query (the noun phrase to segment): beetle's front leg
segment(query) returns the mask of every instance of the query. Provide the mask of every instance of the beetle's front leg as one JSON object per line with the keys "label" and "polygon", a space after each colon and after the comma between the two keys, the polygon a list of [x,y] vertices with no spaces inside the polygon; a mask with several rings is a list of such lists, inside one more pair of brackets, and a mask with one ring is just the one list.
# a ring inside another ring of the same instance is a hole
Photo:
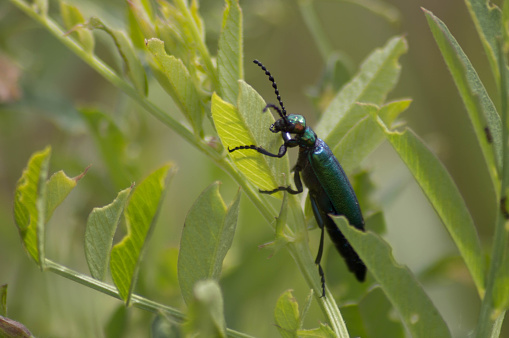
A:
{"label": "beetle's front leg", "polygon": [[294,178],[294,182],[297,189],[298,190],[294,190],[289,186],[281,186],[275,189],[268,191],[263,190],[259,190],[260,193],[271,194],[275,193],[279,191],[286,191],[291,194],[298,194],[303,192],[303,187],[300,176],[300,172],[301,168],[297,166],[295,167]]}
{"label": "beetle's front leg", "polygon": [[255,150],[260,153],[267,156],[279,158],[283,157],[286,154],[287,148],[285,144],[283,144],[279,149],[278,154],[274,154],[270,152],[259,146],[254,145],[250,145],[238,146],[234,148],[230,149],[228,146],[228,150],[230,153],[238,150],[246,150],[248,149]]}

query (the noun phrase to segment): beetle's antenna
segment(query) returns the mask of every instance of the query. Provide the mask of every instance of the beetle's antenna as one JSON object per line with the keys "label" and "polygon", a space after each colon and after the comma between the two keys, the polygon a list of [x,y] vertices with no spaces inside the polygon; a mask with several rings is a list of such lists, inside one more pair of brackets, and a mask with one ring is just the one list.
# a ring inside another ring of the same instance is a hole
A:
{"label": "beetle's antenna", "polygon": [[261,68],[269,78],[269,79],[272,83],[272,87],[274,88],[276,96],[280,106],[281,106],[281,110],[277,109],[278,108],[273,105],[267,105],[267,107],[265,108],[271,107],[276,109],[283,120],[286,116],[286,110],[282,101],[281,98],[277,85],[272,75],[262,63],[255,59],[253,62]]}

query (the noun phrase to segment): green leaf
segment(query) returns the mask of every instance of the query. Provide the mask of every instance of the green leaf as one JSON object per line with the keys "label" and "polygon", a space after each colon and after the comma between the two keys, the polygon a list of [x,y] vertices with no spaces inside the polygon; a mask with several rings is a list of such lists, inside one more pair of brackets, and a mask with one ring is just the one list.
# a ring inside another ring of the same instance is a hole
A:
{"label": "green leaf", "polygon": [[380,118],[376,116],[377,107],[365,105],[365,109],[370,110],[370,114],[378,124],[380,128],[406,165],[441,219],[459,250],[471,274],[480,295],[484,295],[484,276],[485,270],[482,251],[476,229],[473,220],[461,195],[456,185],[444,166],[411,130],[406,129],[402,132],[390,131]]}
{"label": "green leaf", "polygon": [[128,188],[119,192],[114,201],[109,205],[99,208],[94,208],[88,218],[85,233],[85,252],[86,258],[92,277],[102,281],[105,280],[112,243],[115,232],[121,216],[123,212],[132,188]]}
{"label": "green leaf", "polygon": [[[499,176],[502,166],[502,128],[500,118],[495,107],[471,63],[461,48],[444,23],[430,12],[423,9],[433,34],[457,87],[465,105],[471,122],[486,162],[495,190],[499,190]],[[486,130],[489,130],[490,137],[488,139]]]}
{"label": "green leaf", "polygon": [[351,244],[364,262],[370,272],[380,285],[388,298],[400,316],[407,329],[413,337],[450,337],[451,335],[442,317],[409,269],[398,264],[394,260],[389,244],[379,236],[371,232],[360,231],[349,225],[347,220],[342,217],[332,217],[340,230]]}
{"label": "green leaf", "polygon": [[501,263],[494,282],[492,300],[493,298],[493,306],[497,314],[500,315],[509,308],[509,248],[505,245],[503,255],[501,259]]}
{"label": "green leaf", "polygon": [[133,182],[133,178],[137,176],[137,172],[134,166],[128,162],[127,157],[128,140],[124,134],[110,116],[96,109],[81,109],[80,112],[87,123],[98,148],[107,167],[115,187],[119,189],[129,185]]}
{"label": "green leaf", "polygon": [[43,245],[44,241],[45,206],[46,204],[45,200],[46,180],[48,173],[49,160],[51,152],[51,147],[46,147],[45,149],[32,155],[16,186],[14,206],[14,214],[16,225],[19,231],[24,246],[32,259],[42,267],[44,256],[44,249]]}
{"label": "green leaf", "polygon": [[[154,24],[154,18],[152,6],[150,1],[144,0],[131,0],[127,2],[127,3],[130,16],[131,36],[134,30],[140,31],[144,39],[155,37],[156,35]],[[137,48],[138,46],[137,42],[136,44]]]}
{"label": "green leaf", "polygon": [[160,39],[164,42],[164,46],[167,53],[172,55],[181,60],[191,73],[195,67],[192,66],[193,61],[198,57],[197,52],[197,45],[193,43],[193,38],[190,33],[189,29],[186,28],[188,24],[183,14],[171,4],[168,2],[159,2],[161,16],[156,17],[156,30]]}
{"label": "green leaf", "polygon": [[499,54],[500,56],[497,40],[503,37],[502,24],[502,14],[499,8],[487,0],[466,0],[465,2],[472,18],[474,22],[482,43],[496,81],[499,89],[500,87],[500,81]]}
{"label": "green leaf", "polygon": [[380,287],[375,287],[368,292],[359,304],[359,309],[362,315],[364,325],[367,332],[364,336],[368,337],[379,338],[392,337],[390,338],[406,337],[405,329],[400,321],[395,320],[392,315],[393,307],[389,300]]}
{"label": "green leaf", "polygon": [[88,170],[88,166],[83,173],[73,178],[68,177],[63,170],[57,172],[50,177],[46,184],[46,196],[45,200],[46,204],[45,209],[45,223],[48,222],[57,206],[61,204],[68,195],[76,186],[78,181],[85,175]]}
{"label": "green leaf", "polygon": [[[244,145],[256,145],[261,146],[269,151],[277,153],[279,147],[282,143],[279,135],[275,135],[268,130],[274,119],[269,112],[262,113],[265,104],[262,98],[248,85],[240,79],[240,86],[238,108],[224,101],[214,93],[212,97],[212,115],[216,129],[223,145],[226,149]],[[237,167],[246,177],[249,181],[262,190],[271,190],[278,186],[282,185],[285,181],[281,174],[288,173],[288,157],[279,159],[261,155],[254,150],[238,150],[229,154]],[[282,199],[282,193],[270,195]]]}
{"label": "green leaf", "polygon": [[203,105],[200,98],[197,90],[188,70],[182,61],[176,58],[172,55],[168,55],[164,48],[164,42],[154,38],[147,41],[147,47],[153,57],[150,64],[153,71],[157,79],[165,91],[170,95],[181,111],[191,124],[196,134],[201,134],[202,130],[202,120],[204,113]]}
{"label": "green leaf", "polygon": [[89,53],[92,53],[94,49],[95,43],[94,37],[92,32],[84,26],[86,21],[79,9],[75,6],[69,4],[64,1],[60,1],[60,10],[64,25],[67,30],[71,32],[72,35],[81,43],[83,50]]}
{"label": "green leaf", "polygon": [[104,329],[105,335],[107,337],[122,337],[126,335],[128,330],[128,324],[129,322],[128,309],[122,304],[116,308],[107,322]]}
{"label": "green leaf", "polygon": [[318,328],[307,330],[298,330],[297,333],[297,337],[307,337],[314,338],[312,337],[319,338],[333,338],[338,337],[330,327],[323,323],[320,323],[320,325]]}
{"label": "green leaf", "polygon": [[392,24],[399,24],[401,20],[400,17],[401,17],[400,12],[397,7],[390,4],[383,0],[340,0],[342,1],[346,1],[364,8],[370,11],[375,14],[380,16]]}
{"label": "green leaf", "polygon": [[297,300],[294,298],[291,290],[287,290],[279,297],[276,306],[274,313],[275,324],[278,329],[281,336],[290,338],[295,337],[300,324],[300,318]]}
{"label": "green leaf", "polygon": [[216,281],[212,280],[204,280],[197,283],[194,288],[193,293],[193,297],[189,305],[188,322],[183,326],[187,334],[186,337],[226,337],[226,325],[224,317],[223,300],[220,288]]}
{"label": "green leaf", "polygon": [[110,35],[113,39],[119,53],[123,60],[126,74],[129,79],[139,93],[144,96],[147,96],[148,92],[148,86],[146,74],[143,65],[138,57],[132,44],[125,32],[121,30],[116,30],[107,26],[98,18],[93,17],[88,20],[87,27],[90,29],[101,29]]}
{"label": "green leaf", "polygon": [[[379,129],[376,123],[368,116],[363,118],[348,131],[337,145],[334,147],[333,152],[343,168],[345,172],[350,173],[354,171],[368,155],[372,153],[385,139],[384,135]],[[386,124],[391,125],[398,116],[407,109],[412,100],[402,100],[388,103],[381,108],[380,115]]]}
{"label": "green leaf", "polygon": [[340,308],[343,317],[345,321],[348,325],[348,332],[351,337],[368,337],[363,321],[358,304],[350,302]]}
{"label": "green leaf", "polygon": [[193,296],[193,289],[197,282],[201,280],[212,279],[217,280],[219,279],[224,258],[232,243],[237,222],[240,194],[238,194],[231,206],[227,208],[219,192],[219,182],[215,182],[202,193],[195,202],[187,215],[181,239],[178,263],[178,276],[183,298],[189,305]]}
{"label": "green leaf", "polygon": [[315,129],[316,133],[333,149],[344,136],[365,114],[362,108],[358,107],[357,102],[367,102],[377,104],[382,104],[388,94],[397,82],[400,72],[400,66],[398,63],[399,56],[407,51],[407,44],[405,39],[401,37],[397,37],[392,39],[381,49],[376,50],[363,62],[357,75],[346,85],[342,89],[331,102],[321,118],[319,123]]}
{"label": "green leaf", "polygon": [[219,43],[217,61],[219,80],[221,87],[219,92],[226,101],[232,104],[236,104],[239,89],[238,84],[238,80],[243,78],[243,53],[242,49],[243,45],[242,30],[242,14],[241,9],[237,0],[226,0],[226,5],[223,16],[222,30],[219,39]]}
{"label": "green leaf", "polygon": [[4,285],[0,285],[0,316],[6,316],[7,314],[7,293],[8,285],[6,284],[2,284]]}
{"label": "green leaf", "polygon": [[127,233],[120,243],[116,244],[112,249],[110,261],[110,268],[113,280],[123,300],[128,304],[136,283],[138,271],[145,248],[153,229],[162,200],[166,186],[166,178],[174,173],[170,171],[171,165],[165,165],[152,173],[136,187],[130,199],[125,212],[125,218],[127,229]]}

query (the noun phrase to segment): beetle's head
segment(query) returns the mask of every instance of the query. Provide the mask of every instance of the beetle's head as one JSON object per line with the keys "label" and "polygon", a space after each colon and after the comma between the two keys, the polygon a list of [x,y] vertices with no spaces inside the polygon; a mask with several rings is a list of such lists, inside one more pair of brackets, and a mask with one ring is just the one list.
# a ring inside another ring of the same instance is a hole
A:
{"label": "beetle's head", "polygon": [[284,116],[271,125],[270,130],[275,133],[280,132],[286,132],[296,134],[303,134],[306,128],[306,120],[302,115],[290,114],[285,116]]}

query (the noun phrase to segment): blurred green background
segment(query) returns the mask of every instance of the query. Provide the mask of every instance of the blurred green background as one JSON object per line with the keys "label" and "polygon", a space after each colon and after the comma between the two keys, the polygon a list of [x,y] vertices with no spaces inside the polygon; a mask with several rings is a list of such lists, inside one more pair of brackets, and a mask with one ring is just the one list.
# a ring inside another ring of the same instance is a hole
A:
{"label": "blurred green background", "polygon": [[[47,257],[81,272],[88,273],[83,248],[85,221],[92,208],[109,203],[120,189],[111,179],[96,144],[78,110],[84,107],[98,109],[116,121],[128,139],[128,153],[136,173],[133,180],[138,181],[166,161],[176,163],[179,170],[170,185],[161,214],[143,263],[137,293],[177,308],[184,309],[176,277],[176,259],[180,235],[187,211],[201,192],[216,179],[222,182],[221,191],[228,204],[239,188],[208,159],[184,142],[97,74],[43,29],[7,1],[0,1],[0,81],[4,82],[12,70],[19,78],[9,83],[10,95],[0,103],[0,284],[9,284],[7,304],[10,317],[23,323],[38,337],[105,337],[104,328],[116,310],[123,306],[120,302],[52,274],[40,272],[23,250],[12,217],[13,194],[16,183],[31,154],[49,144],[54,148],[49,172],[64,169],[69,176],[77,176],[91,163],[91,169],[68,198],[56,211],[47,229]],[[393,24],[370,11],[346,1],[316,1],[315,8],[328,38],[335,49],[348,55],[356,67],[375,48],[382,46],[391,36],[404,35],[409,42],[409,52],[401,58],[402,69],[401,80],[388,99],[411,97],[414,101],[403,118],[426,142],[446,165],[463,195],[477,225],[486,252],[491,241],[496,203],[484,165],[463,105],[430,32],[420,6],[425,7],[445,22],[469,57],[491,95],[495,95],[494,84],[483,50],[463,1],[423,1],[386,0],[400,12],[400,24]],[[319,80],[324,63],[294,1],[284,0],[240,1],[244,17],[245,78],[269,103],[274,100],[273,91],[265,76],[250,60],[260,59],[275,76],[288,111],[305,115],[313,126],[318,114],[306,92]],[[267,260],[272,253],[257,246],[273,240],[273,232],[249,201],[242,197],[239,223],[232,248],[226,258],[221,283],[228,327],[261,337],[277,336],[272,314],[278,295],[291,288],[301,304],[309,292],[289,253],[282,250]],[[395,257],[418,275],[444,257],[458,254],[449,236],[403,164],[389,146],[384,145],[363,164],[377,185],[376,199],[385,213],[388,228],[385,236],[393,248]],[[437,278],[422,278],[424,287],[445,318],[454,336],[463,337],[472,331],[477,321],[479,302],[467,271],[461,263]],[[119,28],[125,24],[126,4],[123,0],[97,1],[73,1],[87,16],[94,15]],[[203,0],[199,11],[205,20],[208,48],[215,55],[224,2]],[[137,309],[128,309],[125,337],[148,336],[152,315]],[[118,65],[118,60],[106,35],[97,32],[96,53],[112,65]],[[149,98],[175,116],[181,118],[168,97],[152,79]],[[315,327],[322,317],[315,303],[307,319],[307,327]],[[314,253],[318,243],[318,231],[310,231],[310,245]],[[339,304],[349,299],[344,290],[338,298]],[[58,4],[51,1],[50,13],[58,12]],[[334,251],[327,260],[341,260]],[[396,196],[389,193],[398,186]],[[325,273],[332,274],[330,264]]]}

